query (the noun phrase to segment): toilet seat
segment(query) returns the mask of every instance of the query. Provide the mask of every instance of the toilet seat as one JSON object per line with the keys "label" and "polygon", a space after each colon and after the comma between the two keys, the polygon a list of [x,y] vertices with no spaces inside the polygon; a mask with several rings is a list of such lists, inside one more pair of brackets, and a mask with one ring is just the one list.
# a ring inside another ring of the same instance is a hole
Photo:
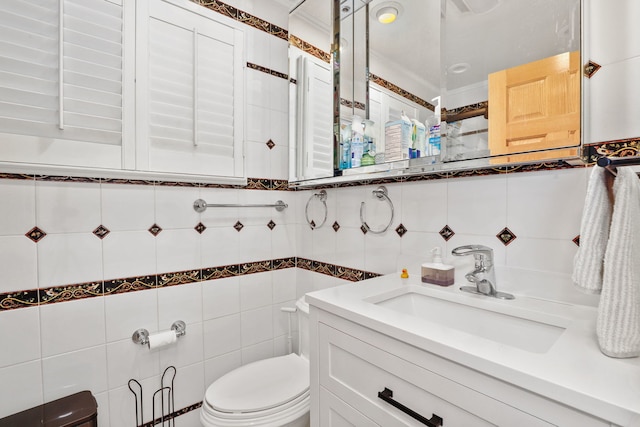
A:
{"label": "toilet seat", "polygon": [[257,361],[233,370],[217,380],[207,389],[203,403],[201,417],[205,425],[224,426],[242,425],[263,426],[277,425],[297,419],[309,411],[310,400],[309,393],[309,365],[307,360],[294,353],[288,355]]}

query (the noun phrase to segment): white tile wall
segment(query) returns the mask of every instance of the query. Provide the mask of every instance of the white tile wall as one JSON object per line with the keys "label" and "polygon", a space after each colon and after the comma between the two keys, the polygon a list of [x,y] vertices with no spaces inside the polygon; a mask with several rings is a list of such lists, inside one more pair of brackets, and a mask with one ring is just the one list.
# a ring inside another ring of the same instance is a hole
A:
{"label": "white tile wall", "polygon": [[158,332],[158,304],[157,291],[156,289],[112,295],[105,299],[105,308],[106,338],[107,342],[117,341],[130,338],[134,331],[141,328],[146,329],[151,333]]}
{"label": "white tile wall", "polygon": [[69,284],[99,281],[103,280],[102,244],[101,240],[90,232],[78,233],[48,234],[37,244],[38,256],[38,282],[40,288]]}
{"label": "white tile wall", "polygon": [[154,204],[154,186],[101,184],[101,193],[102,224],[112,232],[119,231],[127,231],[146,230],[154,224],[155,220],[155,210],[151,208]]}
{"label": "white tile wall", "polygon": [[204,336],[204,357],[207,359],[223,355],[232,352],[240,350],[242,346],[241,341],[241,322],[239,313],[233,315],[221,317],[205,321],[203,326]]}
{"label": "white tile wall", "polygon": [[40,360],[13,365],[0,369],[0,400],[2,403],[0,406],[0,417],[4,417],[40,404],[44,403],[43,388],[42,366]]}
{"label": "white tile wall", "polygon": [[40,359],[40,330],[39,311],[37,307],[33,307],[25,309],[9,311],[3,315],[3,323],[5,327],[0,328],[0,339],[3,349],[9,349],[4,351],[0,352],[0,368],[12,365]]}
{"label": "white tile wall", "polygon": [[79,300],[45,305],[40,307],[40,311],[42,346],[42,356],[47,357],[95,346],[104,345],[106,341],[105,336],[105,321],[104,298],[90,298],[86,300]]}
{"label": "white tile wall", "polygon": [[114,231],[108,234],[102,241],[104,275],[105,279],[111,279],[132,277],[148,275],[152,275],[157,272],[156,265],[156,238],[145,229],[144,231]]}
{"label": "white tile wall", "polygon": [[108,390],[106,350],[104,345],[86,348],[78,351],[60,354],[52,357],[46,357],[42,359],[42,372],[44,396],[44,401],[47,402],[75,393],[85,390],[90,390],[94,393],[100,393]]}
{"label": "white tile wall", "polygon": [[638,94],[640,89],[640,55],[627,60],[604,66],[594,74],[588,83],[591,97],[590,109],[591,119],[590,123],[591,137],[592,142],[601,142],[640,136],[640,124],[637,119],[640,115],[640,103],[629,97],[629,94]]}
{"label": "white tile wall", "polygon": [[28,239],[23,235],[16,236],[0,236],[0,271],[2,271],[2,279],[0,282],[0,292],[9,292],[13,291],[34,289],[38,287],[37,272],[38,274],[37,261],[37,248],[35,243]]}
{"label": "white tile wall", "polygon": [[[313,190],[293,192],[13,180],[0,180],[0,269],[4,272],[0,292],[6,292],[295,256],[381,273],[390,272],[426,260],[432,247],[441,246],[448,261],[455,263],[460,274],[471,267],[472,259],[450,257],[450,250],[461,244],[478,243],[493,247],[497,264],[561,273],[569,272],[577,246],[570,240],[577,235],[588,170],[568,170],[392,184],[387,185],[397,213],[392,225],[384,235],[362,234],[359,213],[361,201],[367,201],[367,220],[373,228],[385,224],[388,207],[371,196],[372,185],[328,190],[328,219],[323,229],[310,230],[304,217],[304,207]],[[43,402],[89,388],[98,400],[100,425],[134,425],[133,397],[126,384],[131,377],[140,380],[145,390],[145,421],[151,420],[151,392],[159,387],[160,375],[170,363],[177,366],[177,408],[199,402],[207,385],[234,367],[257,359],[285,353],[286,345],[285,316],[278,310],[306,292],[342,284],[346,281],[297,268],[16,310],[0,311],[0,342],[13,350],[0,353],[0,418]],[[639,136],[640,103],[628,97],[640,80],[638,27],[633,20],[638,2],[624,0],[625,15],[614,12],[621,9],[592,3],[592,59],[604,66],[590,81],[592,140],[600,141]],[[287,179],[288,133],[288,83],[283,79],[247,69],[247,163],[250,177]],[[247,60],[286,73],[286,42],[253,30],[247,31]],[[165,330],[178,318],[187,322],[187,335],[170,347],[151,351],[130,341],[135,329]],[[271,209],[209,209],[200,215],[191,208],[194,200],[201,197],[211,203],[271,203],[280,198],[291,205],[283,214]],[[286,10],[267,6],[263,0],[229,0],[231,4],[286,27]],[[506,225],[519,237],[506,247],[495,236]],[[36,225],[48,234],[37,245],[23,235]],[[182,426],[198,425],[196,411],[179,418]],[[446,243],[437,232],[447,224],[457,233]],[[111,231],[102,241],[91,233],[101,223]],[[150,235],[147,230],[154,222],[164,229],[157,238]],[[409,230],[402,239],[393,231],[400,222]],[[207,228],[202,235],[193,229],[200,220]],[[231,227],[239,219],[245,226],[240,233]],[[277,144],[272,151],[263,144],[270,138]],[[272,231],[265,225],[272,219],[278,226]],[[330,227],[336,220],[341,227],[337,233]],[[619,30],[610,31],[612,21]]]}
{"label": "white tile wall", "polygon": [[0,235],[4,236],[13,235],[17,235],[21,236],[34,227],[36,223],[35,212],[35,206],[36,202],[35,193],[35,181],[29,180],[4,180],[0,186],[0,201],[1,199],[0,210]]}
{"label": "white tile wall", "polygon": [[37,226],[47,233],[58,233],[91,232],[101,224],[101,213],[100,186],[89,183],[59,182],[53,182],[37,181],[36,186],[36,199],[37,205],[36,214]]}

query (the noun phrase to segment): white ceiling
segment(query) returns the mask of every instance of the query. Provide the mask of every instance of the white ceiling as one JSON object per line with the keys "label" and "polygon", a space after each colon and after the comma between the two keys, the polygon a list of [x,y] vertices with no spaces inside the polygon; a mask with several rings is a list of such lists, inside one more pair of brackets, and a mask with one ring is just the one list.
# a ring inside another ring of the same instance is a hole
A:
{"label": "white ceiling", "polygon": [[[447,87],[453,89],[470,85],[485,80],[488,73],[571,50],[580,49],[580,0],[446,0],[446,11],[440,11],[440,0],[391,0],[400,4],[402,11],[394,24],[381,25],[370,15],[370,71],[408,90],[422,86],[419,96],[428,97],[439,89],[442,70],[454,64],[467,62],[470,66],[469,70],[461,74],[446,73]],[[326,35],[328,45],[331,23],[331,0],[307,0],[294,12],[298,16],[302,15],[306,23]],[[495,8],[487,13],[461,12],[459,6],[471,5],[478,2],[486,4],[496,2]],[[346,5],[358,8],[368,1],[370,12],[389,0],[341,0]],[[446,26],[443,33],[440,27],[442,14],[446,17]],[[304,39],[304,34],[297,34],[301,28],[289,28],[292,33]],[[294,7],[300,0],[277,0],[288,2]],[[442,35],[444,49],[440,55],[440,39]],[[441,58],[445,63],[441,68]]]}

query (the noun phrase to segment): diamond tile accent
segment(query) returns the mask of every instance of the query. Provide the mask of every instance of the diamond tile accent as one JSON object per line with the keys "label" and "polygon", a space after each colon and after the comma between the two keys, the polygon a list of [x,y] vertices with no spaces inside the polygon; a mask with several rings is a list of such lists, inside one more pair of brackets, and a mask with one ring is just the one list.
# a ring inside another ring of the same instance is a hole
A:
{"label": "diamond tile accent", "polygon": [[270,222],[266,225],[272,230],[276,227],[276,223],[272,220],[270,220]]}
{"label": "diamond tile accent", "polygon": [[403,225],[404,224],[400,224],[395,230],[397,234],[401,237],[408,231]]}
{"label": "diamond tile accent", "polygon": [[153,224],[148,230],[152,235],[157,236],[162,230],[162,228],[156,224]]}
{"label": "diamond tile accent", "polygon": [[340,228],[339,222],[335,221],[332,226],[332,227],[336,233],[337,232]]}
{"label": "diamond tile accent", "polygon": [[266,142],[266,146],[267,145],[269,149],[273,149],[274,148],[276,144],[270,139],[268,139],[270,140]]}
{"label": "diamond tile accent", "polygon": [[505,246],[509,245],[514,240],[518,237],[506,227],[504,229],[499,232],[496,236]]}
{"label": "diamond tile accent", "polygon": [[110,232],[107,228],[102,225],[99,225],[94,231],[93,229],[93,234],[97,236],[98,238],[102,239],[107,236]]}
{"label": "diamond tile accent", "polygon": [[200,221],[194,228],[197,232],[201,234],[206,230],[206,226],[204,226]]}
{"label": "diamond tile accent", "polygon": [[578,235],[573,239],[571,240],[578,246],[580,246],[580,235]]}
{"label": "diamond tile accent", "polygon": [[309,222],[310,227],[313,229],[317,228],[316,227],[316,224],[314,220],[311,220],[311,222]]}
{"label": "diamond tile accent", "polygon": [[601,67],[602,66],[590,60],[584,67],[584,74],[587,78],[591,78]]}
{"label": "diamond tile accent", "polygon": [[363,234],[367,234],[368,230],[367,229],[363,224],[360,228],[363,233]]}
{"label": "diamond tile accent", "polygon": [[46,236],[46,233],[42,230],[37,227],[34,227],[25,234],[25,236],[29,238],[31,240],[36,243]]}
{"label": "diamond tile accent", "polygon": [[451,239],[454,235],[455,234],[453,230],[447,225],[445,225],[445,227],[440,230],[439,233],[444,240],[447,241]]}
{"label": "diamond tile accent", "polygon": [[244,226],[240,221],[237,221],[233,226],[236,231],[240,232]]}

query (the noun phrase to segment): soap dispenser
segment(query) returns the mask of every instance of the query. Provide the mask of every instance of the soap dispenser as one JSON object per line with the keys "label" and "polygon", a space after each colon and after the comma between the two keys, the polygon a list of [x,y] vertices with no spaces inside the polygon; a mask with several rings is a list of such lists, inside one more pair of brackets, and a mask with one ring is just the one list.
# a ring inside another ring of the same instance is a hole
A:
{"label": "soap dispenser", "polygon": [[421,274],[422,282],[444,286],[449,286],[454,284],[454,266],[450,265],[444,264],[442,260],[441,247],[435,247],[431,250],[432,258],[432,262],[422,264],[421,269]]}

